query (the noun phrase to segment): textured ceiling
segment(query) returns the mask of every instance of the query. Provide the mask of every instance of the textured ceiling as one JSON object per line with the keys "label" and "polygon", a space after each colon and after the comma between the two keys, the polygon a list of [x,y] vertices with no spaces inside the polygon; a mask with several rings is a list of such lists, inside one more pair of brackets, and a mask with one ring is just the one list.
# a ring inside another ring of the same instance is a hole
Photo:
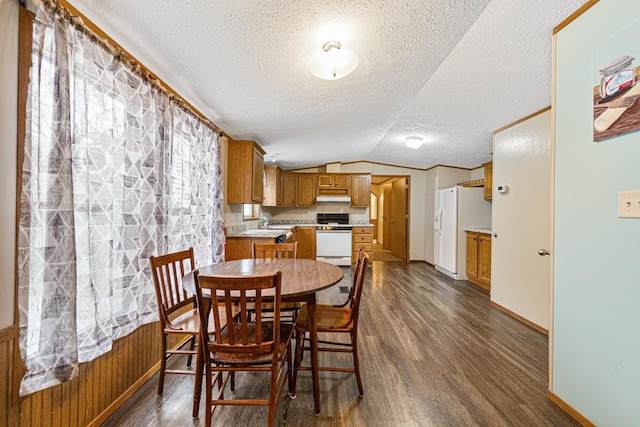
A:
{"label": "textured ceiling", "polygon": [[[381,1],[345,0],[290,1],[280,0],[244,0],[213,2],[204,0],[142,1],[114,0],[106,2],[71,0],[72,4],[233,138],[256,140],[285,170],[329,163],[363,160],[421,168],[442,164],[471,168],[491,159],[492,131],[551,104],[551,40],[553,28],[587,0],[539,0],[534,2],[509,0],[393,0]],[[308,71],[308,64],[324,42],[336,39],[359,56],[360,64],[351,75],[336,81],[319,80]],[[417,151],[404,147],[405,136],[421,135],[426,141]]]}

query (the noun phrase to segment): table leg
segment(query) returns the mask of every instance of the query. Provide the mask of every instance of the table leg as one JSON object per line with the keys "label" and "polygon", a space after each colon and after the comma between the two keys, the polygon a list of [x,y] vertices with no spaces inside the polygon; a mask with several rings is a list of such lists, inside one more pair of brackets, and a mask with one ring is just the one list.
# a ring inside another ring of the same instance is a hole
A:
{"label": "table leg", "polygon": [[[203,346],[202,332],[201,330],[199,335],[198,333],[197,344],[197,348],[195,374],[193,401],[192,418],[197,419],[198,417],[201,394],[203,371],[204,367],[203,368],[204,363]],[[207,307],[201,307],[198,309],[207,311]],[[208,300],[203,303],[208,304],[207,303]]]}
{"label": "table leg", "polygon": [[317,323],[316,325],[316,295],[313,294],[308,297],[307,305],[309,320],[309,329],[311,348],[311,359],[312,381],[314,404],[314,411],[315,415],[320,415],[320,396],[319,373],[318,350]]}

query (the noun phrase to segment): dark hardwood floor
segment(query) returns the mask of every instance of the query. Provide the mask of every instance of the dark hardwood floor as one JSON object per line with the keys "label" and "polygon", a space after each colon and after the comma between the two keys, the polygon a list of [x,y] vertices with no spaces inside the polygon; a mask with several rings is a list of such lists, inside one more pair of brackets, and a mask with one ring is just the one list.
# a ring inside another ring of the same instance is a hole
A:
{"label": "dark hardwood floor", "polygon": [[[292,400],[285,394],[281,399],[277,417],[281,425],[284,418],[289,426],[578,426],[576,422],[547,399],[548,357],[548,338],[489,305],[488,292],[465,281],[457,282],[439,273],[426,263],[376,262],[368,274],[363,296],[359,330],[360,359],[366,396],[359,398],[355,377],[351,374],[320,372],[322,414],[314,417],[310,372],[300,372],[298,380],[298,396]],[[107,426],[204,426],[204,402],[200,408],[200,420],[191,420],[191,406],[193,377],[167,375],[163,396],[156,396],[157,374],[102,425]],[[266,426],[267,409],[258,407],[225,407],[215,410],[213,426]],[[240,375],[236,383],[238,397],[267,392],[268,384],[266,374]],[[322,353],[320,357],[321,364],[351,363],[349,354]],[[318,296],[322,303],[341,303],[345,297],[336,286]],[[351,271],[345,268],[344,284],[349,284]]]}

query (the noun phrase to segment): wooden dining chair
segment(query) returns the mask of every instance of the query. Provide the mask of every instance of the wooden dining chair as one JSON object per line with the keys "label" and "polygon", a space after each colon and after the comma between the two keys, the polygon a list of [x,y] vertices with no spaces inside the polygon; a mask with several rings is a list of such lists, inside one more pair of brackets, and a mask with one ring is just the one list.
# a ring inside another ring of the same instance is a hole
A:
{"label": "wooden dining chair", "polygon": [[[203,351],[204,355],[207,411],[205,421],[207,427],[211,425],[212,415],[218,405],[259,405],[268,407],[268,427],[273,426],[278,402],[286,383],[291,391],[293,376],[292,349],[293,325],[280,322],[281,288],[282,273],[278,271],[274,274],[247,276],[210,276],[200,275],[196,269],[194,273],[198,303],[204,309],[200,311],[201,330],[208,330],[210,318],[204,308],[208,302],[203,297],[203,290],[208,290],[211,295],[217,295],[227,316],[231,316],[235,306],[239,302],[239,315],[236,321],[228,324],[226,330],[222,324],[222,320],[217,310],[213,311],[214,334],[213,338],[208,334],[202,334]],[[223,395],[230,378],[230,390],[235,391],[234,373],[238,371],[258,371],[270,373],[270,389],[268,399],[241,399],[226,400]],[[273,319],[263,319],[262,305],[263,301],[263,292],[270,290],[275,293],[275,297],[266,297],[274,302]],[[250,322],[247,309],[249,299],[256,302],[255,321]],[[214,387],[218,388],[216,398],[213,397]]]}
{"label": "wooden dining chair", "polygon": [[[365,251],[359,251],[354,274],[354,284],[347,304],[343,306],[321,305],[316,305],[316,322],[318,335],[325,333],[344,333],[350,335],[350,343],[318,339],[318,351],[345,353],[352,353],[353,359],[353,368],[327,367],[319,367],[319,371],[333,371],[355,373],[360,396],[364,396],[364,391],[360,372],[358,355],[357,336],[360,304],[369,257]],[[293,380],[293,388],[290,395],[295,396],[298,371],[312,369],[302,365],[303,353],[312,349],[306,343],[305,335],[309,330],[309,323],[306,303],[301,309],[295,324],[296,336],[296,350]]]}
{"label": "wooden dining chair", "polygon": [[[179,354],[188,354],[187,367],[191,366],[192,358],[196,353],[195,345],[199,330],[199,317],[197,309],[195,296],[189,296],[182,288],[182,277],[194,269],[195,265],[193,248],[186,250],[150,258],[153,278],[157,299],[162,336],[161,344],[162,348],[162,355],[158,386],[158,396],[163,393],[165,374],[184,374],[195,375],[195,370],[181,370],[167,369],[167,362],[172,355]],[[175,349],[168,346],[168,338],[172,335],[182,335],[186,340],[181,346]],[[181,349],[188,343],[189,349]]]}
{"label": "wooden dining chair", "polygon": [[[190,296],[182,289],[182,278],[195,268],[195,262],[193,248],[186,250],[159,256],[151,256],[150,260],[157,301],[162,337],[161,341],[162,353],[158,384],[158,396],[163,393],[165,374],[195,375],[195,369],[167,369],[167,363],[173,355],[187,355],[187,367],[191,367],[193,355],[197,354],[196,343],[200,329],[200,320],[195,295]],[[192,416],[196,418],[198,414],[199,401],[196,400],[196,392],[198,395],[201,385],[201,378],[196,378],[194,385],[194,403]],[[170,346],[168,341],[170,336],[183,336],[183,340],[176,346]],[[232,313],[232,317],[237,314],[237,309]],[[223,316],[224,323],[228,317]],[[183,349],[187,344],[189,349]]]}
{"label": "wooden dining chair", "polygon": [[[288,243],[264,243],[252,242],[252,253],[253,259],[262,258],[272,259],[277,258],[297,258],[297,250],[298,242]],[[281,305],[281,309],[283,313],[288,313],[285,318],[290,324],[294,322],[302,304],[298,302],[283,302]],[[262,308],[263,313],[273,312],[273,302],[264,302]],[[255,306],[251,305],[249,307],[249,313],[252,315],[255,311]],[[282,312],[281,314],[281,320],[283,319]]]}

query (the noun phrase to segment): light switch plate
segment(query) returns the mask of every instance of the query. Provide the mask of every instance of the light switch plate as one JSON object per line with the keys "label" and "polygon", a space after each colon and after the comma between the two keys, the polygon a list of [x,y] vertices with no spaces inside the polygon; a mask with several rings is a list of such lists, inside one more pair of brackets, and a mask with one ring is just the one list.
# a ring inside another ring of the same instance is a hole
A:
{"label": "light switch plate", "polygon": [[618,218],[640,218],[640,190],[635,190],[633,191],[623,191],[619,192],[618,205]]}

